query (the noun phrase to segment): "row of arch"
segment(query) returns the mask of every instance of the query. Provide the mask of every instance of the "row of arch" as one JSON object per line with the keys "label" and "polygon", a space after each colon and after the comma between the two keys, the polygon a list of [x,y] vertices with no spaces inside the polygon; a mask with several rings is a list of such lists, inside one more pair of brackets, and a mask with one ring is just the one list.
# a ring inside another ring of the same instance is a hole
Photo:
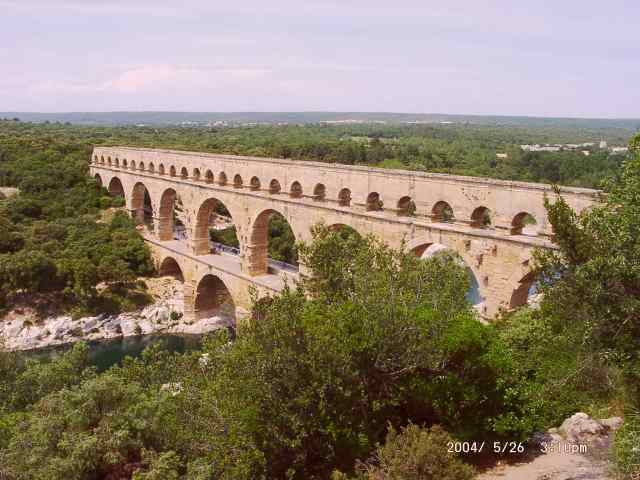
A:
{"label": "row of arch", "polygon": [[[222,279],[212,274],[206,274],[198,283],[194,291],[195,296],[193,299],[195,319],[200,319],[222,314],[230,318],[231,322],[235,321],[235,304],[232,294]],[[520,281],[519,285],[514,291],[510,300],[509,308],[516,308],[527,303],[532,295],[536,293],[534,276],[530,272]],[[481,294],[480,287],[475,273],[460,260],[468,273],[470,281],[470,288],[466,295],[468,301],[482,312],[484,299]],[[159,276],[171,276],[184,284],[185,279],[182,269],[176,259],[170,256],[163,259],[158,270]],[[436,243],[426,243],[413,249],[412,252],[421,258],[427,258],[442,252],[451,252],[449,248],[444,245]],[[333,228],[344,228],[343,233],[348,234],[359,234],[351,227],[344,225],[334,225]]]}
{"label": "row of arch", "polygon": [[[210,197],[202,202],[197,210],[193,235],[193,246],[195,255],[204,255],[210,253],[209,238],[210,218],[217,204],[222,202],[216,198]],[[175,202],[178,197],[177,192],[171,188],[166,188],[162,194],[158,208],[159,218],[159,233],[166,232],[172,232],[176,219],[174,215]],[[260,213],[254,220],[250,230],[249,241],[252,245],[267,246],[267,224],[271,215],[276,214],[283,215],[276,211],[268,209]],[[153,209],[149,192],[142,182],[138,182],[133,187],[131,200],[132,214],[140,220],[148,213],[142,211],[147,206]],[[525,279],[510,302],[512,308],[526,303],[531,282]],[[468,296],[471,303],[478,305],[484,300],[480,295],[479,283],[473,272],[469,268],[472,288]],[[412,250],[419,256],[429,255],[446,247],[435,244],[426,244]],[[116,195],[126,196],[122,183],[118,177],[113,177],[110,181],[108,189],[111,195]],[[256,273],[260,274],[268,272],[266,253],[260,261],[264,263],[256,266]],[[335,225],[334,227],[345,227],[356,233],[351,226]],[[159,235],[161,240],[173,239],[172,237]],[[212,308],[219,306],[223,301],[216,301]],[[199,310],[207,310],[205,303]],[[168,270],[166,266],[165,270],[177,273],[176,269]],[[216,284],[217,291],[221,291],[220,285]],[[97,174],[96,179],[101,183],[101,178]],[[246,248],[241,244],[241,248]]]}
{"label": "row of arch", "polygon": [[[181,223],[176,213],[176,209],[180,202],[180,198],[176,190],[170,187],[165,189],[160,196],[159,203],[154,205],[148,190],[144,183],[138,182],[132,187],[130,207],[132,215],[138,224],[143,224],[156,233],[159,239],[163,241],[175,239],[177,223]],[[233,214],[222,201],[214,197],[209,197],[201,203],[196,211],[195,222],[192,234],[193,250],[194,255],[205,255],[211,253],[211,248],[209,231],[211,219],[218,205],[222,205],[232,223],[236,227]],[[268,222],[274,214],[282,217],[295,237],[294,231],[284,215],[272,209],[266,209],[254,221],[249,239],[249,244],[265,248],[268,244]],[[124,186],[118,176],[113,176],[110,181],[107,189],[110,195],[126,197]],[[252,266],[252,273],[257,274],[266,273],[268,269],[268,259],[265,251],[263,257],[258,259],[258,264]],[[100,175],[96,174],[95,178],[98,183],[103,184]],[[157,212],[157,225],[154,218],[154,211]],[[240,250],[245,247],[240,242]]]}
{"label": "row of arch", "polygon": [[[203,181],[207,184],[216,184],[220,186],[231,186],[235,188],[248,188],[252,191],[265,191],[272,195],[276,195],[284,193],[280,182],[276,179],[271,179],[268,185],[264,189],[261,181],[257,176],[253,176],[246,185],[241,175],[236,173],[231,182],[224,171],[219,172],[217,176],[209,168],[202,174],[199,168],[193,168],[191,175],[186,167],[181,168],[179,174],[175,166],[171,165],[167,173],[164,164],[159,164],[156,173],[156,167],[152,161],[147,164],[141,161],[137,163],[133,160],[129,162],[125,159],[121,161],[116,157],[114,161],[108,156],[106,162],[103,155],[99,159],[97,154],[94,158],[94,163],[162,175],[198,182]],[[514,235],[525,235],[534,236],[538,234],[537,221],[531,213],[522,211],[516,214],[512,220],[510,233]],[[479,206],[471,213],[471,218],[463,222],[468,223],[472,228],[487,229],[493,228],[492,210],[484,206]],[[428,215],[433,221],[443,223],[452,223],[462,220],[455,217],[452,206],[445,201],[438,201],[432,208]],[[416,204],[410,196],[402,196],[393,209],[399,217],[414,217],[417,212]],[[370,192],[367,196],[365,204],[366,212],[381,212],[385,210],[384,203],[379,192]],[[327,187],[321,183],[317,183],[314,187],[310,196],[314,201],[321,202],[327,201]],[[341,207],[350,207],[352,200],[351,190],[347,188],[341,188],[335,201]],[[288,194],[290,198],[301,198],[305,196],[301,183],[294,180],[289,187]]]}

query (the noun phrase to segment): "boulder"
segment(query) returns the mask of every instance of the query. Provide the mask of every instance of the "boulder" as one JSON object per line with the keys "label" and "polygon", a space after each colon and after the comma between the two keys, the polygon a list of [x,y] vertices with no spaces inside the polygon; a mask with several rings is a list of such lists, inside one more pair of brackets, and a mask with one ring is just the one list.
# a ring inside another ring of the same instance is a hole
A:
{"label": "boulder", "polygon": [[607,435],[613,429],[612,427],[618,422],[611,419],[607,419],[605,424],[592,418],[585,413],[579,412],[564,421],[558,430],[569,442],[576,443],[583,443],[591,441]]}

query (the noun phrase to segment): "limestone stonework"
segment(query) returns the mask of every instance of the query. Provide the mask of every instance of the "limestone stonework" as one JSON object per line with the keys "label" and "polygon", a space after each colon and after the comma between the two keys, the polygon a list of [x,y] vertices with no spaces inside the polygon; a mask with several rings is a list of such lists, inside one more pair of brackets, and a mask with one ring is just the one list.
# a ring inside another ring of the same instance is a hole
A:
{"label": "limestone stonework", "polygon": [[[145,196],[152,210],[149,222],[153,235],[147,236],[159,265],[167,257],[175,258],[184,276],[186,297],[194,301],[204,275],[215,275],[225,284],[237,306],[249,307],[249,286],[253,285],[261,295],[281,289],[283,278],[269,274],[267,254],[267,222],[271,213],[279,212],[289,223],[298,241],[310,240],[310,227],[321,221],[329,225],[349,225],[361,234],[375,234],[394,247],[403,247],[419,253],[432,244],[441,244],[458,252],[477,278],[482,301],[479,306],[483,316],[491,317],[525,302],[532,279],[529,274],[532,251],[536,248],[554,248],[549,238],[552,233],[544,207],[544,196],[554,197],[555,193],[548,185],[470,177],[287,160],[123,147],[95,147],[89,172],[115,195],[122,195],[133,216],[144,222]],[[228,210],[236,228],[241,250],[236,264],[224,266],[208,250],[208,220],[216,201],[222,202]],[[599,191],[564,187],[559,191],[569,205],[579,212],[598,202]],[[185,239],[174,240],[175,205],[185,229]],[[524,234],[522,220],[525,216],[536,220],[535,234]],[[477,218],[490,215],[491,225],[484,226]],[[194,302],[187,314],[196,315]],[[450,214],[443,218],[443,204]]]}

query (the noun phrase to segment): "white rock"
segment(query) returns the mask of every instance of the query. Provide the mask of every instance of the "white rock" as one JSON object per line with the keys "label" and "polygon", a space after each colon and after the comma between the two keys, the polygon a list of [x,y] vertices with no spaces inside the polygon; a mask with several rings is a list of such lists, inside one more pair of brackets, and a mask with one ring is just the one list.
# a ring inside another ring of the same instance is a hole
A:
{"label": "white rock", "polygon": [[577,443],[581,443],[596,439],[598,437],[605,435],[608,429],[598,421],[591,418],[585,413],[579,412],[564,421],[560,427],[559,430],[569,442]]}
{"label": "white rock", "polygon": [[[68,315],[47,318],[42,321],[37,321],[36,312],[27,308],[13,310],[0,320],[0,335],[4,340],[4,347],[14,350],[23,350],[73,342],[80,340],[93,340],[124,337],[160,332],[201,334],[233,324],[231,313],[238,315],[239,311],[233,312],[221,312],[220,316],[195,321],[187,324],[182,317],[175,321],[171,320],[172,311],[181,314],[184,310],[183,286],[172,277],[145,279],[149,287],[149,292],[157,301],[138,312],[128,313],[113,316],[101,315],[83,318],[75,321]],[[31,325],[23,326],[27,319]],[[78,327],[82,334],[77,336]]]}

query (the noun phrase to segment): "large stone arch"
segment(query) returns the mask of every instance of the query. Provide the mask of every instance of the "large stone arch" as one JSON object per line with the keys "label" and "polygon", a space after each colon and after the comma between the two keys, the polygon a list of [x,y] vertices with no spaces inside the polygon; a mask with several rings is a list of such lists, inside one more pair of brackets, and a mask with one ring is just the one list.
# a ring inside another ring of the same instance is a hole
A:
{"label": "large stone arch", "polygon": [[132,189],[130,209],[133,219],[139,224],[143,224],[152,229],[153,229],[153,213],[155,210],[150,192],[144,183],[140,182],[137,182]]}
{"label": "large stone arch", "polygon": [[110,179],[108,189],[109,193],[112,197],[116,197],[120,196],[124,199],[126,196],[125,189],[122,182],[119,177],[115,176]]}
{"label": "large stone arch", "polygon": [[269,221],[272,215],[276,214],[281,216],[285,219],[292,231],[296,242],[300,239],[300,232],[294,227],[295,223],[286,213],[277,209],[272,207],[261,210],[253,219],[248,235],[248,240],[243,251],[246,267],[249,274],[253,276],[262,275],[268,273],[268,233]]}
{"label": "large stone arch", "polygon": [[158,236],[159,240],[164,241],[173,240],[174,224],[174,212],[175,202],[177,201],[178,195],[175,189],[171,188],[166,188],[162,193],[160,197],[158,212]]}
{"label": "large stone arch", "polygon": [[240,246],[242,252],[242,240],[240,236],[240,226],[238,222],[241,218],[237,215],[235,206],[217,197],[209,197],[202,201],[197,208],[197,212],[195,218],[195,224],[193,228],[193,250],[195,255],[202,255],[210,253],[209,235],[210,223],[210,219],[216,208],[220,204],[228,211],[232,222],[236,229],[236,233]]}
{"label": "large stone arch", "polygon": [[183,283],[185,282],[185,274],[183,268],[175,257],[171,256],[166,256],[159,262],[158,269],[158,276],[170,276]]}
{"label": "large stone arch", "polygon": [[195,290],[193,299],[194,311],[194,317],[197,319],[208,318],[214,316],[230,316],[233,322],[235,318],[236,303],[231,290],[220,276],[211,273],[207,273],[198,280]]}
{"label": "large stone arch", "polygon": [[471,276],[472,287],[477,287],[478,294],[478,298],[473,301],[469,296],[467,297],[480,313],[484,314],[486,310],[484,303],[487,297],[482,280],[483,276],[477,265],[469,255],[455,245],[441,238],[433,238],[429,236],[411,240],[405,244],[406,251],[411,252],[422,258],[426,258],[432,254],[442,250],[448,250],[456,253],[464,263],[465,268],[470,272]]}

